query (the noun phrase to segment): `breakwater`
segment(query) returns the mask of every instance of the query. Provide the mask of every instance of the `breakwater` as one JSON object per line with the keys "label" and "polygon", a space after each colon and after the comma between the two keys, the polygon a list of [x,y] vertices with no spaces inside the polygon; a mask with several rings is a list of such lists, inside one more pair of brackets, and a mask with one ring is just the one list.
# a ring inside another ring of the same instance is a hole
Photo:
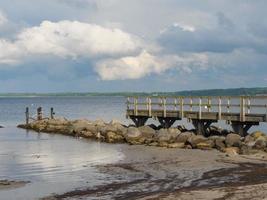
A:
{"label": "breakwater", "polygon": [[36,120],[27,124],[22,124],[18,126],[20,128],[48,133],[69,135],[70,136],[87,138],[109,143],[127,143],[131,145],[137,145],[156,146],[166,148],[174,148],[197,149],[208,150],[215,149],[230,154],[252,154],[261,151],[267,151],[267,137],[264,133],[257,131],[250,134],[245,137],[241,137],[240,135],[230,131],[220,129],[213,126],[209,128],[210,136],[206,137],[202,135],[197,135],[195,130],[188,130],[182,126],[167,128],[158,127],[152,124],[139,127],[131,126],[127,126],[115,120],[107,123],[102,120],[91,121],[83,119],[84,120],[69,120],[62,118],[56,119],[48,119]]}

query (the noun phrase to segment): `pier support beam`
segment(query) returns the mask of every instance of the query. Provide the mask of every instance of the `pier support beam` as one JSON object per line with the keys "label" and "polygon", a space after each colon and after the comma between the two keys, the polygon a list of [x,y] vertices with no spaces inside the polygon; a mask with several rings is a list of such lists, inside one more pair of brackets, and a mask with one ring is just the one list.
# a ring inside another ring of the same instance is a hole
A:
{"label": "pier support beam", "polygon": [[207,129],[211,126],[210,125],[213,123],[218,121],[210,120],[206,120],[192,119],[193,126],[195,127],[196,131],[197,134],[200,135],[207,136],[207,131],[208,133]]}
{"label": "pier support beam", "polygon": [[144,126],[147,121],[149,117],[137,116],[129,116],[132,121],[133,121],[137,128],[138,127]]}
{"label": "pier support beam", "polygon": [[176,120],[175,118],[162,117],[158,117],[158,119],[160,123],[163,128],[169,128],[173,125]]}
{"label": "pier support beam", "polygon": [[231,124],[232,127],[234,132],[238,133],[239,134],[243,137],[247,136],[248,135],[248,131],[251,127],[255,125],[259,125],[259,123],[257,122],[244,122],[232,121]]}

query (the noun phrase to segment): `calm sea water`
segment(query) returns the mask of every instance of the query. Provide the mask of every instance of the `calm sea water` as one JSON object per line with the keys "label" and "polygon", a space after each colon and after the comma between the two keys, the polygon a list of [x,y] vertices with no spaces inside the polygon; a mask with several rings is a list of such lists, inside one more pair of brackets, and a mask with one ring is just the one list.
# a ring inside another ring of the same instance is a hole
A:
{"label": "calm sea water", "polygon": [[126,106],[124,97],[60,97],[33,97],[29,98],[0,98],[0,124],[6,126],[13,126],[25,122],[25,111],[26,107],[30,108],[31,116],[36,115],[36,110],[39,106],[43,107],[45,115],[49,116],[49,112],[51,107],[53,107],[56,114],[56,116],[60,116],[65,117],[69,119],[77,119],[81,118],[94,119],[103,119],[107,121],[114,119],[117,119],[123,122],[126,122],[125,115],[125,110]]}

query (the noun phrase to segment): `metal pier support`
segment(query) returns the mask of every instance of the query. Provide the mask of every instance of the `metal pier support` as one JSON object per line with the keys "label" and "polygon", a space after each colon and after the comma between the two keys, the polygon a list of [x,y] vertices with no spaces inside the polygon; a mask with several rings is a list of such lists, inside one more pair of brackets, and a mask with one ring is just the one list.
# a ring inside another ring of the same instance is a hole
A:
{"label": "metal pier support", "polygon": [[248,131],[251,127],[255,125],[259,125],[259,123],[257,122],[246,122],[232,121],[231,124],[233,131],[239,134],[244,137],[248,135]]}
{"label": "metal pier support", "polygon": [[192,119],[193,126],[195,127],[196,131],[196,132],[198,135],[202,135],[207,136],[207,130],[213,122],[214,123],[218,121],[210,120],[206,120]]}
{"label": "metal pier support", "polygon": [[136,126],[137,127],[139,127],[144,126],[147,121],[149,117],[135,116],[130,116],[130,118],[134,123]]}
{"label": "metal pier support", "polygon": [[158,117],[158,119],[160,123],[163,128],[169,128],[175,123],[176,119],[174,118],[162,117]]}

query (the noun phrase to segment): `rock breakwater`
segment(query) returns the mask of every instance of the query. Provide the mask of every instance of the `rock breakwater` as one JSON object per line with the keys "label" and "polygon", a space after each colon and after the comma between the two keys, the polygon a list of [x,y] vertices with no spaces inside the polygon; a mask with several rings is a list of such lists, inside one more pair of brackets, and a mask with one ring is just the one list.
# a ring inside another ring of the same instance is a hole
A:
{"label": "rock breakwater", "polygon": [[247,154],[252,154],[261,151],[267,152],[267,137],[264,133],[257,131],[245,137],[240,137],[242,136],[226,130],[221,130],[214,126],[210,129],[212,133],[208,138],[201,135],[196,135],[195,130],[188,130],[182,126],[174,127],[166,129],[153,125],[141,126],[143,127],[126,126],[116,120],[112,120],[111,122],[107,123],[101,120],[92,121],[86,120],[76,120],[72,121],[64,119],[45,119],[32,122],[28,124],[24,124],[17,126],[20,128],[41,132],[57,134],[61,134],[78,137],[88,138],[109,143],[127,143],[133,145],[140,145],[155,146],[167,148],[176,148],[195,149],[208,150],[215,149],[227,153],[228,155]]}

